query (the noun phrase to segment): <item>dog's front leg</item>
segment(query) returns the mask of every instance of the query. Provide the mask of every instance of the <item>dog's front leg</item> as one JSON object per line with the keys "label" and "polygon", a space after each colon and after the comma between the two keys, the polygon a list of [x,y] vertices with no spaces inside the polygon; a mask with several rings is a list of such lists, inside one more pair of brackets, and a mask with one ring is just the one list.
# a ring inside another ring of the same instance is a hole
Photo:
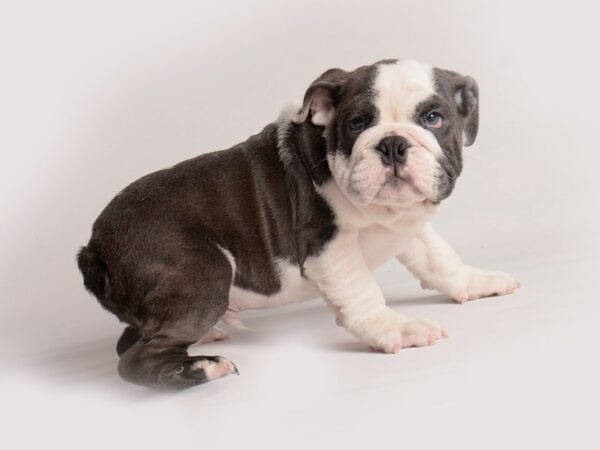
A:
{"label": "dog's front leg", "polygon": [[427,320],[409,318],[387,307],[381,290],[364,260],[358,241],[358,231],[354,229],[347,230],[341,229],[336,237],[319,256],[310,258],[305,264],[305,273],[318,287],[324,297],[336,311],[338,323],[359,339],[375,349],[396,354],[401,348],[434,344],[438,338],[446,337],[446,332],[437,323]]}
{"label": "dog's front leg", "polygon": [[519,287],[519,283],[509,274],[502,272],[492,272],[465,265],[454,251],[435,231],[429,222],[424,227],[397,257],[414,275],[420,279],[423,288],[439,290],[460,303],[488,296],[509,294]]}

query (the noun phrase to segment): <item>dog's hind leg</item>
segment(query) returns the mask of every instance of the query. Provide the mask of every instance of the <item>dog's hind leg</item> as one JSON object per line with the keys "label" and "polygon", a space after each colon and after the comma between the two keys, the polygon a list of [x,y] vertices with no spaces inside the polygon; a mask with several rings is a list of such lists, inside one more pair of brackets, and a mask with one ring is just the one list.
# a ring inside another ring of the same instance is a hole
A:
{"label": "dog's hind leg", "polygon": [[221,251],[213,244],[207,243],[201,252],[193,251],[178,260],[176,267],[170,268],[158,284],[144,300],[142,307],[144,319],[144,323],[140,330],[141,338],[134,343],[121,356],[118,368],[120,376],[129,382],[152,387],[183,388],[207,382],[232,373],[237,373],[237,369],[231,361],[221,356],[189,356],[187,348],[209,332],[226,311],[228,303],[228,296],[233,274],[231,266]]}
{"label": "dog's hind leg", "polygon": [[187,348],[192,342],[171,337],[161,337],[152,338],[148,341],[140,340],[124,353],[119,363],[119,373],[123,379],[133,383],[156,388],[174,388],[181,389],[208,382],[226,375],[237,373],[237,369],[231,361],[221,356],[188,356]]}
{"label": "dog's hind leg", "polygon": [[132,326],[127,326],[124,330],[120,338],[117,343],[116,349],[118,356],[120,356],[137,342],[141,339],[141,335],[138,329]]}

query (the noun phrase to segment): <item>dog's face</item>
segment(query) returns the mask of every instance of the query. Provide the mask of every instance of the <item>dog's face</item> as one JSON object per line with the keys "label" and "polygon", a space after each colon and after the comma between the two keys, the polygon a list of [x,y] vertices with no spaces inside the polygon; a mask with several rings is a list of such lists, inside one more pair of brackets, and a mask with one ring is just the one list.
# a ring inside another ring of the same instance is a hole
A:
{"label": "dog's face", "polygon": [[352,72],[335,69],[327,71],[312,84],[307,91],[298,121],[309,121],[313,126],[324,127],[323,134],[327,142],[327,159],[334,179],[345,194],[352,200],[362,205],[402,206],[425,201],[438,203],[450,194],[462,168],[462,146],[474,143],[478,127],[478,88],[474,79],[413,61],[390,61],[362,67]]}

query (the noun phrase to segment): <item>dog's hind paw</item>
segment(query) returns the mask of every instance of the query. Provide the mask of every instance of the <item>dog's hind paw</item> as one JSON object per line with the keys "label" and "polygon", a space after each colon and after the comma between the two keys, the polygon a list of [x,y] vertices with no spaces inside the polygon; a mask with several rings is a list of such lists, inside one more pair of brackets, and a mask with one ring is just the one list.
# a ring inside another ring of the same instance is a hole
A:
{"label": "dog's hind paw", "polygon": [[197,360],[191,367],[192,372],[202,372],[202,376],[206,377],[206,381],[210,381],[232,374],[239,374],[239,371],[233,362],[226,358],[221,356],[217,356],[213,357],[204,357],[207,359]]}

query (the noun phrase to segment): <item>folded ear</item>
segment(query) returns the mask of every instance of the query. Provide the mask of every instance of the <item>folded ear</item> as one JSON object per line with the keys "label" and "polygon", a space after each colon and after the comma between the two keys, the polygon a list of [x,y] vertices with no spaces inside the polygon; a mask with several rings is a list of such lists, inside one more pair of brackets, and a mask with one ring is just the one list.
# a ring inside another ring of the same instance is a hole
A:
{"label": "folded ear", "polygon": [[302,110],[296,121],[298,123],[308,120],[315,125],[324,127],[328,125],[334,116],[335,110],[339,100],[339,93],[348,72],[335,68],[325,72],[310,85],[306,92],[304,97]]}
{"label": "folded ear", "polygon": [[473,144],[477,136],[479,124],[479,91],[477,83],[474,79],[468,76],[461,76],[455,82],[454,98],[457,105],[458,112],[462,116],[464,121],[463,132],[463,146],[469,146]]}
{"label": "folded ear", "polygon": [[479,91],[477,83],[473,78],[452,71],[435,68],[436,88],[440,94],[446,98],[450,103],[455,105],[459,120],[462,126],[462,137],[464,147],[472,145],[476,138],[478,132],[479,118]]}

